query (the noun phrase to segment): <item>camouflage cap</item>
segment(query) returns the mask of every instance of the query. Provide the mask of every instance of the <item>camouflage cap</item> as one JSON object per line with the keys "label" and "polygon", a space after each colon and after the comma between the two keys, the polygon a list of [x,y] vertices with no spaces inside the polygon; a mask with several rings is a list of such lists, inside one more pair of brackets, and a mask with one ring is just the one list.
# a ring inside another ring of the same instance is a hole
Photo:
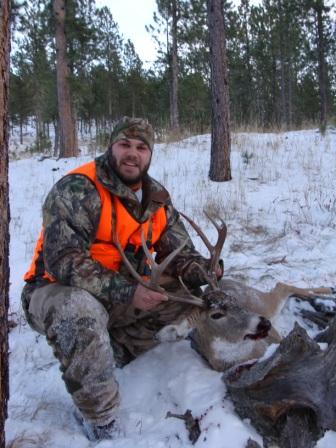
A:
{"label": "camouflage cap", "polygon": [[151,151],[153,151],[154,143],[154,133],[153,128],[147,119],[137,118],[124,117],[116,123],[111,134],[110,141],[110,145],[118,141],[126,138],[131,139],[138,139],[143,141],[148,146]]}

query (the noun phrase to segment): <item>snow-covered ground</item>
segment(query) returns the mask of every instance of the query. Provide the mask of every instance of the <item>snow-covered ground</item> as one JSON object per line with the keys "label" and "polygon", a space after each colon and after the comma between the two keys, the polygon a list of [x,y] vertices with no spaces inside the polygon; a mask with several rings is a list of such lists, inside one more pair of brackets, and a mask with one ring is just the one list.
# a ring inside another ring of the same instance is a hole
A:
{"label": "snow-covered ground", "polygon": [[[6,435],[10,447],[84,448],[93,446],[121,448],[175,448],[192,446],[182,420],[166,417],[167,411],[182,414],[188,409],[199,419],[202,433],[194,447],[219,448],[243,448],[250,436],[261,444],[261,438],[247,420],[243,421],[235,414],[232,403],[225,397],[225,387],[220,373],[211,370],[191,348],[188,341],[162,344],[116,372],[122,396],[120,416],[125,430],[114,440],[93,444],[86,439],[74,421],[72,403],[63,385],[57,362],[43,337],[32,331],[25,322],[20,305],[20,294],[23,284],[22,277],[30,261],[34,244],[41,222],[41,205],[52,184],[72,168],[90,160],[90,156],[60,160],[29,158],[10,162],[11,239],[10,254],[11,275],[10,306],[11,319],[19,324],[10,332],[10,396]],[[324,138],[315,130],[274,134],[237,134],[233,136],[232,155],[232,182],[212,183],[207,178],[210,153],[210,135],[202,135],[169,145],[156,145],[150,174],[167,187],[177,208],[195,219],[210,237],[215,239],[215,230],[203,215],[202,209],[221,214],[228,226],[228,235],[223,252],[226,275],[265,290],[282,281],[304,287],[336,286],[336,133],[330,129]],[[285,335],[295,323],[294,310],[298,306],[293,298],[276,320],[275,325]],[[317,444],[317,448],[335,448],[336,433],[329,431]],[[206,251],[199,238],[194,237],[195,246],[206,256]],[[299,320],[311,333],[317,330]]]}

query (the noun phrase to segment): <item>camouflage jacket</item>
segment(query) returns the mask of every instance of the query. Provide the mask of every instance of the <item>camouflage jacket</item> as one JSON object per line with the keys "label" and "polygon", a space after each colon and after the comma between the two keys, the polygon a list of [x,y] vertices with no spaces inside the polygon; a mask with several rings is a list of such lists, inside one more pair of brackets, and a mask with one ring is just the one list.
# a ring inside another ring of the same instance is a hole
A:
{"label": "camouflage jacket", "polygon": [[[47,272],[56,278],[61,284],[83,288],[91,293],[105,305],[116,303],[129,303],[132,299],[136,286],[135,281],[119,272],[115,272],[105,268],[98,262],[92,259],[89,250],[94,240],[100,216],[101,203],[99,194],[92,182],[86,176],[79,174],[69,174],[60,179],[52,188],[47,197],[43,206],[43,222],[44,230],[43,253],[44,264]],[[203,283],[202,276],[194,262],[200,263],[205,267],[208,263],[195,249],[191,240],[176,210],[172,204],[169,194],[163,186],[147,175],[143,181],[143,198],[141,204],[131,189],[126,186],[110,168],[107,153],[95,158],[97,178],[111,194],[118,196],[131,215],[140,223],[144,222],[160,207],[165,206],[167,221],[167,227],[154,247],[157,261],[161,261],[184,241],[188,239],[187,245],[166,270],[165,274],[175,277],[181,276],[190,287],[197,287]]]}

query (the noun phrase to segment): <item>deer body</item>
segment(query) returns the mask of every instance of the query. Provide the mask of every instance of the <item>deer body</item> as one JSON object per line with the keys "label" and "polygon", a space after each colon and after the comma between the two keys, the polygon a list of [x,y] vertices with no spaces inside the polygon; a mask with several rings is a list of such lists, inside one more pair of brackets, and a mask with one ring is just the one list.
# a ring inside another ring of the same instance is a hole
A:
{"label": "deer body", "polygon": [[[336,322],[336,317],[327,336],[331,340],[330,347],[325,353],[321,351],[317,343],[309,338],[306,332],[298,326],[282,341],[280,336],[270,323],[279,313],[290,296],[294,296],[303,300],[329,298],[335,301],[336,290],[332,288],[319,288],[309,289],[299,288],[280,282],[270,292],[263,292],[230,279],[217,280],[216,269],[226,234],[226,226],[222,220],[220,227],[213,219],[209,218],[218,231],[218,241],[213,247],[198,226],[187,217],[183,215],[200,236],[211,254],[208,272],[198,264],[200,272],[209,285],[199,297],[192,295],[180,278],[182,290],[166,296],[172,300],[188,303],[184,313],[177,321],[163,327],[156,336],[159,341],[173,341],[190,336],[194,348],[206,359],[213,369],[227,372],[222,375],[239,415],[250,418],[257,429],[272,440],[280,441],[281,448],[302,447],[312,447],[315,440],[327,429],[336,429],[335,395],[335,384]],[[165,268],[183,246],[180,247],[158,266],[147,251],[153,273],[151,282],[143,285],[162,291],[159,281]],[[275,342],[280,342],[278,349],[268,358],[257,363],[253,361],[263,356],[270,344]],[[144,282],[135,272],[133,274],[140,282]]]}
{"label": "deer body", "polygon": [[[279,314],[289,297],[294,296],[303,300],[311,300],[324,294],[332,294],[332,288],[319,288],[309,289],[299,288],[283,283],[278,283],[270,292],[263,292],[231,279],[222,279],[219,283],[220,291],[216,292],[217,296],[214,307],[204,309],[197,307],[192,308],[189,312],[184,314],[178,321],[166,326],[158,332],[157,337],[161,342],[170,342],[190,337],[194,348],[201,353],[215,370],[224,371],[233,365],[260,358],[271,344],[280,342],[281,337],[276,330],[272,327],[270,322]],[[208,301],[215,301],[209,297]]]}
{"label": "deer body", "polygon": [[333,289],[329,288],[314,288],[312,289],[300,288],[284,283],[277,283],[275,287],[269,292],[263,292],[237,281],[230,279],[222,279],[220,282],[221,289],[237,299],[241,307],[264,316],[266,318],[272,320],[280,313],[289,298],[294,296],[303,300],[310,300],[315,298],[320,295],[331,294]]}
{"label": "deer body", "polygon": [[192,295],[181,279],[181,291],[172,294],[164,290],[163,285],[169,284],[169,280],[162,275],[166,267],[183,248],[185,243],[175,250],[158,266],[148,249],[142,234],[142,245],[152,269],[151,278],[147,283],[139,276],[127,259],[116,237],[115,241],[126,266],[139,283],[147,288],[161,292],[165,291],[169,299],[180,302],[188,303],[187,311],[176,321],[164,327],[157,333],[156,338],[160,341],[172,341],[185,338],[190,335],[194,348],[202,354],[214,369],[223,371],[235,364],[241,363],[261,357],[271,343],[280,342],[281,338],[270,322],[281,310],[289,297],[295,296],[304,300],[311,300],[333,292],[332,288],[321,288],[309,289],[299,288],[283,283],[278,283],[271,291],[266,293],[245,285],[240,282],[225,278],[218,281],[216,273],[222,247],[225,241],[227,230],[225,223],[221,220],[221,225],[207,215],[210,220],[216,228],[218,233],[218,239],[216,244],[212,245],[199,227],[189,218],[181,213],[199,235],[211,254],[208,272],[199,264],[200,272],[207,281],[208,286],[200,297]]}

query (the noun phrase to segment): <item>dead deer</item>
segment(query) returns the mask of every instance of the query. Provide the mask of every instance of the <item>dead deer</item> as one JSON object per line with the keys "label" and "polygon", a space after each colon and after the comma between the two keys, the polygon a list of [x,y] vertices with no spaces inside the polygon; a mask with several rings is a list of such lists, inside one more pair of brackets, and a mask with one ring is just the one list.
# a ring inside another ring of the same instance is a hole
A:
{"label": "dead deer", "polygon": [[162,342],[179,340],[190,336],[194,348],[201,353],[215,370],[224,371],[234,365],[253,359],[261,357],[271,343],[279,342],[281,338],[270,322],[281,310],[288,298],[292,296],[305,300],[312,300],[317,298],[326,297],[334,292],[332,288],[317,288],[309,289],[299,288],[282,283],[278,283],[270,292],[266,293],[247,286],[237,281],[226,279],[218,281],[215,272],[226,237],[227,229],[224,221],[220,220],[220,225],[211,217],[206,215],[218,231],[218,239],[215,245],[211,244],[201,229],[189,218],[181,213],[199,235],[210,252],[210,264],[208,273],[199,265],[201,271],[208,284],[201,297],[197,297],[190,292],[181,279],[182,293],[173,294],[163,290],[161,277],[167,266],[183,248],[186,242],[167,257],[160,265],[156,263],[142,236],[142,244],[152,271],[151,277],[149,281],[144,280],[135,270],[126,257],[116,237],[115,241],[124,262],[135,279],[147,288],[166,293],[169,299],[190,304],[190,308],[178,321],[164,327],[157,334],[157,339]]}

